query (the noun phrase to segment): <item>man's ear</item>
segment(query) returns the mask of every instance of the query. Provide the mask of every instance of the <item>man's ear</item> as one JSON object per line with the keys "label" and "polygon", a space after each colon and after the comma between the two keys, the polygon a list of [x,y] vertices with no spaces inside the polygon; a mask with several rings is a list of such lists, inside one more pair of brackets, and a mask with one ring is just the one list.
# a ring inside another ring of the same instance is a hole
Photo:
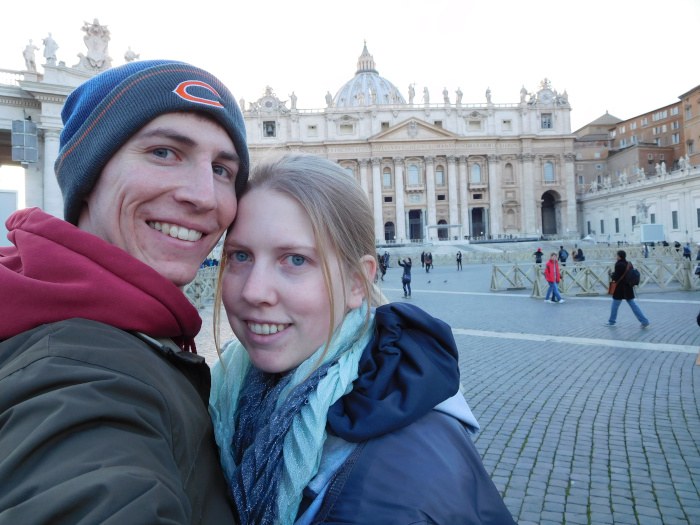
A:
{"label": "man's ear", "polygon": [[355,309],[360,307],[365,298],[366,290],[363,282],[372,282],[376,273],[377,265],[375,257],[369,255],[365,255],[360,260],[360,264],[364,275],[353,275],[351,281],[350,290],[347,296],[347,307],[350,309]]}

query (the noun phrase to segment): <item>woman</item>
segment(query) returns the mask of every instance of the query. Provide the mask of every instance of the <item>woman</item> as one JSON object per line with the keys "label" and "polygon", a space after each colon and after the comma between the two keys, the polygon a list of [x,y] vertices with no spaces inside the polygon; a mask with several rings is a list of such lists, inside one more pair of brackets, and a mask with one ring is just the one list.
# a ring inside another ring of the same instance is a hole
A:
{"label": "woman", "polygon": [[456,257],[457,265],[457,269],[458,271],[462,270],[462,256],[461,251],[458,251]]}
{"label": "woman", "polygon": [[[560,295],[558,288],[558,283],[561,278],[556,253],[551,253],[549,261],[545,264],[545,278],[549,285],[546,295],[545,300],[546,303],[557,303],[555,302],[563,303],[565,302]],[[552,298],[550,302],[550,294]]]}
{"label": "woman", "polygon": [[614,271],[611,275],[611,282],[617,283],[612,297],[611,311],[609,321],[603,324],[610,327],[616,325],[616,319],[619,307],[623,299],[627,301],[634,314],[641,324],[641,328],[647,328],[650,323],[636,303],[634,287],[629,284],[625,278],[627,273],[632,267],[631,263],[628,263],[626,259],[626,251],[620,250],[616,254],[617,260],[614,267]]}
{"label": "woman", "polygon": [[411,258],[407,258],[402,264],[400,257],[398,260],[398,264],[404,268],[402,278],[402,284],[404,292],[404,298],[411,298],[411,272],[412,262]]}
{"label": "woman", "polygon": [[457,352],[449,326],[408,304],[387,304],[372,280],[376,271],[373,215],[360,185],[334,162],[312,156],[288,155],[277,161],[258,167],[239,202],[237,217],[226,238],[217,296],[239,341],[228,342],[213,369],[210,408],[225,474],[241,524],[380,523],[514,523],[468,436],[479,427],[459,391]]}

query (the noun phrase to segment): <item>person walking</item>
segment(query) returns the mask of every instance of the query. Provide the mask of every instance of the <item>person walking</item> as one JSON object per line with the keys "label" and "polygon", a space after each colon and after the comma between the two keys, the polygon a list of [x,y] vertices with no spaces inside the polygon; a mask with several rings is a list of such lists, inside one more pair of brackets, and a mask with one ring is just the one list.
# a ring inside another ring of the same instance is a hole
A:
{"label": "person walking", "polygon": [[540,248],[538,248],[536,252],[532,253],[535,257],[535,263],[537,264],[541,264],[542,262],[543,253],[542,252]]}
{"label": "person walking", "polygon": [[648,258],[649,254],[649,248],[648,244],[645,243],[644,248],[644,258]]}
{"label": "person walking", "polygon": [[[561,279],[559,267],[557,260],[557,253],[551,253],[549,261],[545,264],[545,279],[550,284],[545,298],[545,303],[555,303],[557,302],[562,303],[566,302],[561,297],[558,287],[558,283]],[[550,302],[550,294],[552,298]]]}
{"label": "person walking", "polygon": [[432,266],[432,253],[428,252],[425,257],[425,267],[426,273],[430,273],[429,272]]}
{"label": "person walking", "polygon": [[625,278],[628,271],[634,267],[626,259],[626,251],[620,250],[616,254],[617,260],[614,267],[614,272],[611,273],[611,281],[616,284],[612,297],[612,303],[609,321],[603,325],[611,327],[616,325],[616,320],[619,307],[623,299],[627,301],[634,314],[641,324],[641,328],[647,328],[650,323],[636,303],[634,287],[627,282]]}
{"label": "person walking", "polygon": [[384,261],[384,257],[378,253],[377,255],[377,259],[379,268],[381,275],[381,279],[383,282],[386,272],[386,266]]}
{"label": "person walking", "polygon": [[412,263],[411,258],[408,258],[402,263],[400,256],[397,263],[404,268],[402,278],[402,282],[404,293],[404,298],[411,298],[411,271]]}
{"label": "person walking", "polygon": [[425,252],[422,252],[421,255],[421,263],[423,269],[425,265]]}
{"label": "person walking", "polygon": [[691,260],[691,249],[689,243],[685,243],[687,244],[683,247],[683,257],[689,260]]}
{"label": "person walking", "polygon": [[462,256],[461,251],[458,251],[457,254],[456,258],[457,264],[457,270],[460,271],[462,270]]}
{"label": "person walking", "polygon": [[390,265],[389,264],[390,256],[388,252],[389,251],[385,251],[384,258],[385,267],[388,269]]}

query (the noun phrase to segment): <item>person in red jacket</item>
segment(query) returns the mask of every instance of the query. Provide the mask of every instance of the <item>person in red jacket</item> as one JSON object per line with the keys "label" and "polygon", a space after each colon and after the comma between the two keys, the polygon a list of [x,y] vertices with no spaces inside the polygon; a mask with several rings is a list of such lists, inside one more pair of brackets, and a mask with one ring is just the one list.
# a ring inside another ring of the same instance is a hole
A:
{"label": "person in red jacket", "polygon": [[[549,261],[545,264],[545,278],[549,285],[546,295],[545,300],[546,303],[554,303],[557,302],[562,303],[566,302],[562,299],[558,289],[558,283],[561,278],[556,253],[551,253]],[[550,301],[550,294],[552,298]]]}

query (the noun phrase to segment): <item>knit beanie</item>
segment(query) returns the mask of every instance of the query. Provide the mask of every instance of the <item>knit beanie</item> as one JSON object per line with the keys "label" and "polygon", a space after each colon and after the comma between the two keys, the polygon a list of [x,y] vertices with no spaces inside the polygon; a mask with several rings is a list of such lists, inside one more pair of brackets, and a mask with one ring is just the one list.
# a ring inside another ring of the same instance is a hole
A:
{"label": "knit beanie", "polygon": [[64,127],[60,136],[60,152],[55,164],[55,172],[64,200],[64,217],[67,222],[77,224],[83,201],[91,193],[105,165],[124,143],[149,122],[160,115],[173,112],[203,112],[213,116],[229,135],[240,159],[240,166],[235,183],[237,196],[245,188],[249,171],[249,159],[244,121],[237,102],[227,88],[212,74],[185,63],[166,60],[133,62],[104,72],[84,83],[72,92],[67,99],[62,111]]}

